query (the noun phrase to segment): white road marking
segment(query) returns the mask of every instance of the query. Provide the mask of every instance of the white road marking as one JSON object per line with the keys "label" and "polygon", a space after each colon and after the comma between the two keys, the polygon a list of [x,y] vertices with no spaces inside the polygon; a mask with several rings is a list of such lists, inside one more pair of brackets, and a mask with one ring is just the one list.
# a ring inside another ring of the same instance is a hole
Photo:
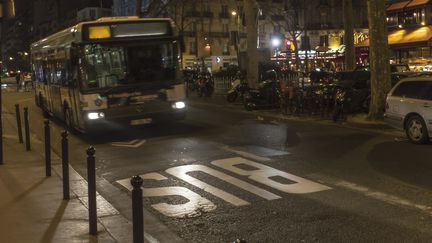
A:
{"label": "white road marking", "polygon": [[144,238],[148,240],[149,243],[159,243],[159,241],[152,236],[146,232],[144,232]]}
{"label": "white road marking", "polygon": [[[143,189],[143,197],[180,196],[186,198],[189,202],[182,204],[177,204],[159,203],[151,205],[154,209],[165,215],[169,217],[174,217],[179,218],[200,216],[202,212],[209,212],[215,210],[217,207],[212,202],[187,188],[175,186],[175,187],[144,188]],[[168,179],[162,175],[158,173],[149,173],[141,176],[144,179],[150,180],[150,179],[159,181]],[[130,183],[130,179],[124,179],[117,182],[125,187],[130,190],[132,190],[132,187]]]}
{"label": "white road marking", "polygon": [[[236,158],[231,158],[220,160],[213,161],[210,163],[219,167],[240,175],[246,176],[250,179],[260,183],[271,187],[286,193],[290,193],[301,194],[317,192],[332,189],[326,186],[294,175],[286,172],[275,169],[271,167],[248,160],[243,158],[238,157]],[[275,177],[277,176],[282,177],[291,181],[296,182],[292,184],[283,184],[271,179],[271,177]],[[256,168],[255,170],[244,170],[235,166],[244,164],[250,166]]]}
{"label": "white road marking", "polygon": [[[331,189],[331,188],[285,172],[239,157],[210,162],[214,165],[242,176],[248,176],[248,178],[257,182],[287,193],[308,193],[321,191]],[[165,172],[213,195],[235,206],[251,205],[248,201],[242,199],[232,194],[215,187],[188,174],[192,172],[201,172],[207,174],[267,200],[272,200],[281,199],[278,195],[212,168],[202,165],[186,165],[182,166],[178,166],[167,169]],[[175,186],[169,187],[147,188],[143,189],[143,197],[155,197],[178,196],[188,199],[188,203],[178,204],[159,203],[151,205],[154,209],[167,216],[179,218],[200,216],[203,212],[209,212],[216,209],[216,205],[209,200],[192,191],[185,187]],[[141,175],[143,179],[161,181],[169,179],[158,173],[149,173]],[[129,190],[133,190],[129,178],[117,181],[117,182]],[[282,177],[295,183],[286,184],[275,181],[273,177]],[[252,167],[252,170],[245,170],[235,166],[246,165]]]}
{"label": "white road marking", "polygon": [[111,144],[112,146],[123,147],[137,148],[144,144],[146,141],[147,140],[142,140],[137,139],[127,142],[112,142]]}
{"label": "white road marking", "polygon": [[254,161],[265,162],[271,161],[271,159],[266,157],[262,157],[254,154],[243,151],[233,149],[227,146],[224,146],[220,148],[222,149],[229,152],[235,153],[243,157],[254,160]]}
{"label": "white road marking", "polygon": [[218,178],[222,180],[240,188],[263,198],[270,200],[280,199],[281,197],[265,190],[243,181],[208,167],[203,165],[185,165],[171,168],[166,170],[166,172],[178,178],[218,197],[222,199],[227,202],[237,206],[249,205],[250,203],[229,193],[212,186],[193,177],[186,173],[200,171]]}
{"label": "white road marking", "polygon": [[402,198],[392,195],[377,191],[374,191],[366,187],[349,182],[345,181],[341,181],[334,184],[338,186],[354,191],[359,192],[368,197],[388,203],[393,205],[400,206],[415,208],[415,209],[427,212],[427,213],[432,215],[432,207],[420,204],[418,204],[414,203]]}

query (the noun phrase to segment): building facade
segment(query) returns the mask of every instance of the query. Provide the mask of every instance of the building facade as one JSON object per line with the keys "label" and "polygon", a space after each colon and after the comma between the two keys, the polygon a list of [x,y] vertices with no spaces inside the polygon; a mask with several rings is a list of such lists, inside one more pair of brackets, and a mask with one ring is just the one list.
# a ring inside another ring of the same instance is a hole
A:
{"label": "building facade", "polygon": [[[206,67],[207,69],[215,71],[233,65],[238,65],[238,56],[243,56],[246,49],[246,35],[243,17],[243,1],[235,0],[222,0],[218,1],[202,0],[173,0],[169,1],[160,1],[160,8],[164,11],[157,11],[159,17],[168,17],[174,20],[180,32],[184,36],[185,48],[183,55],[183,68],[189,68]],[[113,15],[135,15],[135,0],[115,0],[113,6]],[[265,48],[267,41],[267,33],[272,33],[274,25],[266,24],[263,17],[258,24],[257,28],[262,30],[260,37],[261,40],[259,48]],[[154,13],[149,13],[150,6],[148,1],[144,1],[142,11],[154,17]],[[277,5],[279,9],[283,9],[283,1],[277,0],[269,1],[272,6]]]}
{"label": "building facade", "polygon": [[405,0],[403,1],[391,1],[387,9],[387,21],[389,32],[389,44],[391,52],[391,61],[398,63],[407,63],[414,69],[421,71],[432,71],[432,1],[426,0]]}
{"label": "building facade", "polygon": [[[342,1],[338,0],[310,0],[302,1],[288,0],[286,10],[287,14],[297,17],[294,19],[288,19],[288,30],[285,35],[290,43],[295,41],[302,64],[308,61],[310,68],[319,67],[326,65],[331,62],[333,68],[343,68],[344,64],[345,47],[344,40],[344,14]],[[357,0],[352,1],[353,9],[354,41],[356,45],[368,38],[368,25],[367,4],[366,0]],[[367,58],[364,58],[361,53],[357,53],[357,63],[365,62]],[[284,50],[294,58],[294,48],[287,46]],[[301,32],[297,36],[293,36],[295,32]]]}
{"label": "building facade", "polygon": [[[136,15],[136,0],[113,0],[112,8],[112,12],[114,16],[132,16]],[[148,6],[149,2],[149,0],[142,0],[142,7],[141,12],[145,12]]]}

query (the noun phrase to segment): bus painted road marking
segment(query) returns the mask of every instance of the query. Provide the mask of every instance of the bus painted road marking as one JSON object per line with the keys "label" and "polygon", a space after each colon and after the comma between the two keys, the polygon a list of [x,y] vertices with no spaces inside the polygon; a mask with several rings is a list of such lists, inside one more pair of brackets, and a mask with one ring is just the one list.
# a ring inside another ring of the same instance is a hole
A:
{"label": "bus painted road marking", "polygon": [[[248,176],[249,179],[286,193],[302,194],[322,191],[331,189],[331,188],[318,183],[284,172],[262,164],[239,157],[213,161],[211,164],[232,172],[241,176]],[[282,198],[280,196],[261,188],[217,170],[204,165],[184,165],[167,169],[165,172],[223,200],[235,206],[241,206],[250,205],[251,203],[232,194],[215,187],[188,174],[192,172],[201,172],[214,177],[267,200],[274,200]],[[182,204],[159,203],[150,205],[165,216],[179,218],[200,216],[203,212],[209,212],[215,210],[217,205],[195,192],[185,187],[177,186],[167,186],[169,187],[143,188],[143,197],[156,197],[179,196],[189,201]],[[150,180],[163,181],[169,179],[158,173],[148,173],[140,176],[145,180]],[[129,190],[133,190],[130,184],[130,177],[116,182]],[[281,177],[288,181],[288,183],[282,183],[275,180],[275,177]],[[251,170],[241,169],[242,165],[252,169]]]}
{"label": "bus painted road marking", "polygon": [[187,174],[191,172],[203,172],[213,176],[231,184],[265,199],[270,200],[280,199],[281,197],[277,195],[255,186],[251,184],[223,173],[216,170],[203,165],[185,165],[168,169],[166,172],[178,178],[218,197],[236,206],[248,205],[249,203],[231,194],[221,190],[197,179]]}
{"label": "bus painted road marking", "polygon": [[[175,204],[162,203],[152,204],[151,206],[158,211],[163,214],[169,217],[183,218],[186,217],[195,217],[201,215],[201,212],[209,212],[215,210],[216,206],[211,201],[184,187],[175,186],[173,187],[147,188],[143,188],[143,197],[181,196],[189,201],[183,204]],[[143,179],[150,180],[155,180],[160,181],[169,179],[158,173],[149,173],[142,176]],[[130,179],[124,179],[117,182],[128,189],[128,190],[132,190],[132,187],[130,183]]]}
{"label": "bus painted road marking", "polygon": [[[331,189],[331,188],[294,175],[286,172],[275,169],[271,167],[248,160],[243,158],[238,157],[234,158],[212,161],[211,164],[243,176],[248,176],[248,178],[255,181],[286,193],[302,194],[322,191]],[[280,183],[270,178],[273,177],[281,177],[293,182],[295,183],[288,184]],[[246,165],[255,168],[255,170],[244,170],[238,167],[236,167],[240,165]]]}
{"label": "bus painted road marking", "polygon": [[136,139],[126,142],[112,142],[111,144],[112,146],[123,147],[137,148],[144,144],[147,141],[145,140]]}

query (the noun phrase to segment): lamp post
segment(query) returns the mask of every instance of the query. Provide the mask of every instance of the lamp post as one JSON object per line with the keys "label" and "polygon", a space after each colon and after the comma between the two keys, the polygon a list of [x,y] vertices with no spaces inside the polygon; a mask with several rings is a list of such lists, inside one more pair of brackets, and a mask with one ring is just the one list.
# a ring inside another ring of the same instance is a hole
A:
{"label": "lamp post", "polygon": [[237,60],[239,68],[241,67],[240,62],[240,52],[239,48],[240,36],[240,14],[238,13],[235,10],[231,12],[232,16],[236,17],[237,31],[237,35],[235,39],[235,44],[234,42],[237,58]]}

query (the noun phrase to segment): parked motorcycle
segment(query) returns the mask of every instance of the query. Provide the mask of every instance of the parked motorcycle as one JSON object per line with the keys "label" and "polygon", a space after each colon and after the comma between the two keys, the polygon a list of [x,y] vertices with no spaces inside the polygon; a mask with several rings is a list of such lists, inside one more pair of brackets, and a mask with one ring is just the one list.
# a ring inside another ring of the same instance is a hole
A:
{"label": "parked motorcycle", "polygon": [[250,89],[247,83],[242,81],[241,78],[236,78],[232,83],[232,87],[228,92],[227,96],[227,100],[229,103],[233,103],[234,102],[239,98],[242,100],[244,100],[245,94],[246,96]]}
{"label": "parked motorcycle", "polygon": [[369,108],[370,99],[371,95],[370,91],[370,87],[366,81],[349,81],[340,83],[336,90],[335,100],[333,112],[333,120],[336,121],[340,118],[344,116],[345,113],[364,112],[368,110]]}
{"label": "parked motorcycle", "polygon": [[258,88],[253,90],[249,90],[249,92],[245,95],[244,102],[245,109],[249,111],[260,108],[274,108],[280,106],[281,95],[280,91],[279,82],[276,80],[268,80],[259,84]]}

